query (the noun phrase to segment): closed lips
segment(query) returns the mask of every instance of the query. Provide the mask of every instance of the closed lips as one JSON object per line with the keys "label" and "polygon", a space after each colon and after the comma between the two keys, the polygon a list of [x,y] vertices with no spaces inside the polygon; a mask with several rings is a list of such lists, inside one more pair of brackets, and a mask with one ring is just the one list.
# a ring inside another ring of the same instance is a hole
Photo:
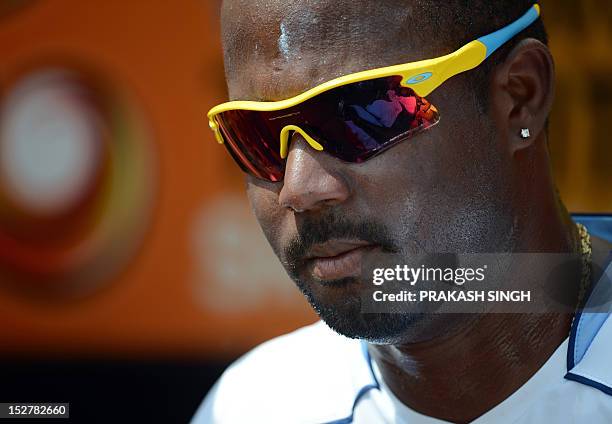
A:
{"label": "closed lips", "polygon": [[323,244],[314,246],[310,251],[308,257],[310,270],[317,279],[324,280],[336,280],[349,277],[356,277],[360,275],[364,255],[376,246],[369,243],[361,241],[330,241]]}

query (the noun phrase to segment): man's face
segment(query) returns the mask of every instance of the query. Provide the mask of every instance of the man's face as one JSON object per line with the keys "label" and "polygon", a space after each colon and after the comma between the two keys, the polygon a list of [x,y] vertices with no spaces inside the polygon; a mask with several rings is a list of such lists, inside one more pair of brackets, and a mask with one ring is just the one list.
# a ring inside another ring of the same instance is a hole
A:
{"label": "man's face", "polygon": [[[383,343],[412,342],[432,338],[444,333],[455,320],[451,315],[395,314],[361,314],[361,290],[370,285],[373,267],[397,265],[436,266],[438,253],[469,253],[503,251],[511,241],[513,224],[509,182],[511,173],[509,155],[497,140],[491,120],[480,112],[467,76],[463,74],[450,79],[426,98],[439,110],[441,119],[437,125],[361,164],[345,163],[323,152],[315,151],[296,133],[291,140],[284,181],[273,183],[247,177],[248,196],[266,237],[289,274],[327,324],[340,333]],[[424,59],[452,51],[459,46],[449,46],[441,52],[405,27],[415,13],[408,6],[400,12],[391,10],[382,3],[333,1],[303,2],[290,0],[268,2],[247,8],[238,1],[226,1],[223,10],[224,41],[229,92],[232,100],[277,100],[291,97],[332,78],[359,71]]]}

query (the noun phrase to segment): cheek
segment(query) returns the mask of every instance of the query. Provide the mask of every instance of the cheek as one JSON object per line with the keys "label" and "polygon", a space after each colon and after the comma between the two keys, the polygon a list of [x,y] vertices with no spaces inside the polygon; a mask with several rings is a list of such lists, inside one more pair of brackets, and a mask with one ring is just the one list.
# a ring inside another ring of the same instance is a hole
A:
{"label": "cheek", "polygon": [[397,222],[396,215],[404,213],[406,208],[421,209],[425,207],[427,199],[439,184],[441,176],[438,168],[434,162],[443,158],[435,158],[437,145],[442,141],[434,137],[432,133],[425,132],[412,139],[407,140],[376,157],[364,163],[355,178],[355,187],[359,187],[359,196],[369,207],[374,209],[390,223]]}
{"label": "cheek", "polygon": [[439,251],[449,248],[464,245],[469,235],[474,235],[473,223],[477,221],[485,230],[494,225],[493,215],[494,205],[489,204],[499,193],[494,176],[488,169],[493,167],[494,143],[486,139],[486,133],[476,128],[469,131],[461,130],[460,122],[448,119],[430,130],[400,144],[363,164],[361,171],[355,174],[355,186],[359,187],[360,199],[374,217],[384,223],[407,249]]}
{"label": "cheek", "polygon": [[281,187],[276,187],[277,184],[259,182],[249,179],[247,182],[247,195],[252,209],[265,235],[269,242],[275,250],[278,243],[278,236],[281,230],[281,226],[283,213],[278,202],[278,193]]}

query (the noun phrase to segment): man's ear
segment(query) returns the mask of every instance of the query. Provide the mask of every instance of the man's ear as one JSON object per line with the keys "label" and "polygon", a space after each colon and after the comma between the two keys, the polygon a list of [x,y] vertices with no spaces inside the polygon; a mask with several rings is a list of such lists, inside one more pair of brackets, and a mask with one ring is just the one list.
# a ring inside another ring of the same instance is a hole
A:
{"label": "man's ear", "polygon": [[555,76],[553,59],[547,46],[535,39],[528,38],[518,43],[509,54],[505,61],[493,70],[490,82],[490,103],[491,111],[499,129],[503,131],[511,154],[530,146],[536,141],[544,137],[546,123],[554,98],[554,84]]}

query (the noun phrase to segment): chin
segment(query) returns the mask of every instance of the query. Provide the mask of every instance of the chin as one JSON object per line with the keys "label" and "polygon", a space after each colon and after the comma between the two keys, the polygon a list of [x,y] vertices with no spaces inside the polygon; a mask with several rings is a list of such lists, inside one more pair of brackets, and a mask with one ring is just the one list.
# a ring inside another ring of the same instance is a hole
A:
{"label": "chin", "polygon": [[411,343],[430,338],[422,331],[427,327],[428,317],[432,314],[414,313],[362,313],[360,282],[351,278],[330,282],[316,282],[297,280],[296,284],[305,296],[312,307],[323,321],[334,331],[349,338],[360,339],[377,344],[388,344]]}
{"label": "chin", "polygon": [[371,313],[343,314],[333,313],[318,313],[322,320],[333,330],[340,334],[350,338],[359,339],[375,344],[397,344],[414,343],[419,341],[423,338],[418,336],[418,329],[426,318],[424,314],[393,314]]}

